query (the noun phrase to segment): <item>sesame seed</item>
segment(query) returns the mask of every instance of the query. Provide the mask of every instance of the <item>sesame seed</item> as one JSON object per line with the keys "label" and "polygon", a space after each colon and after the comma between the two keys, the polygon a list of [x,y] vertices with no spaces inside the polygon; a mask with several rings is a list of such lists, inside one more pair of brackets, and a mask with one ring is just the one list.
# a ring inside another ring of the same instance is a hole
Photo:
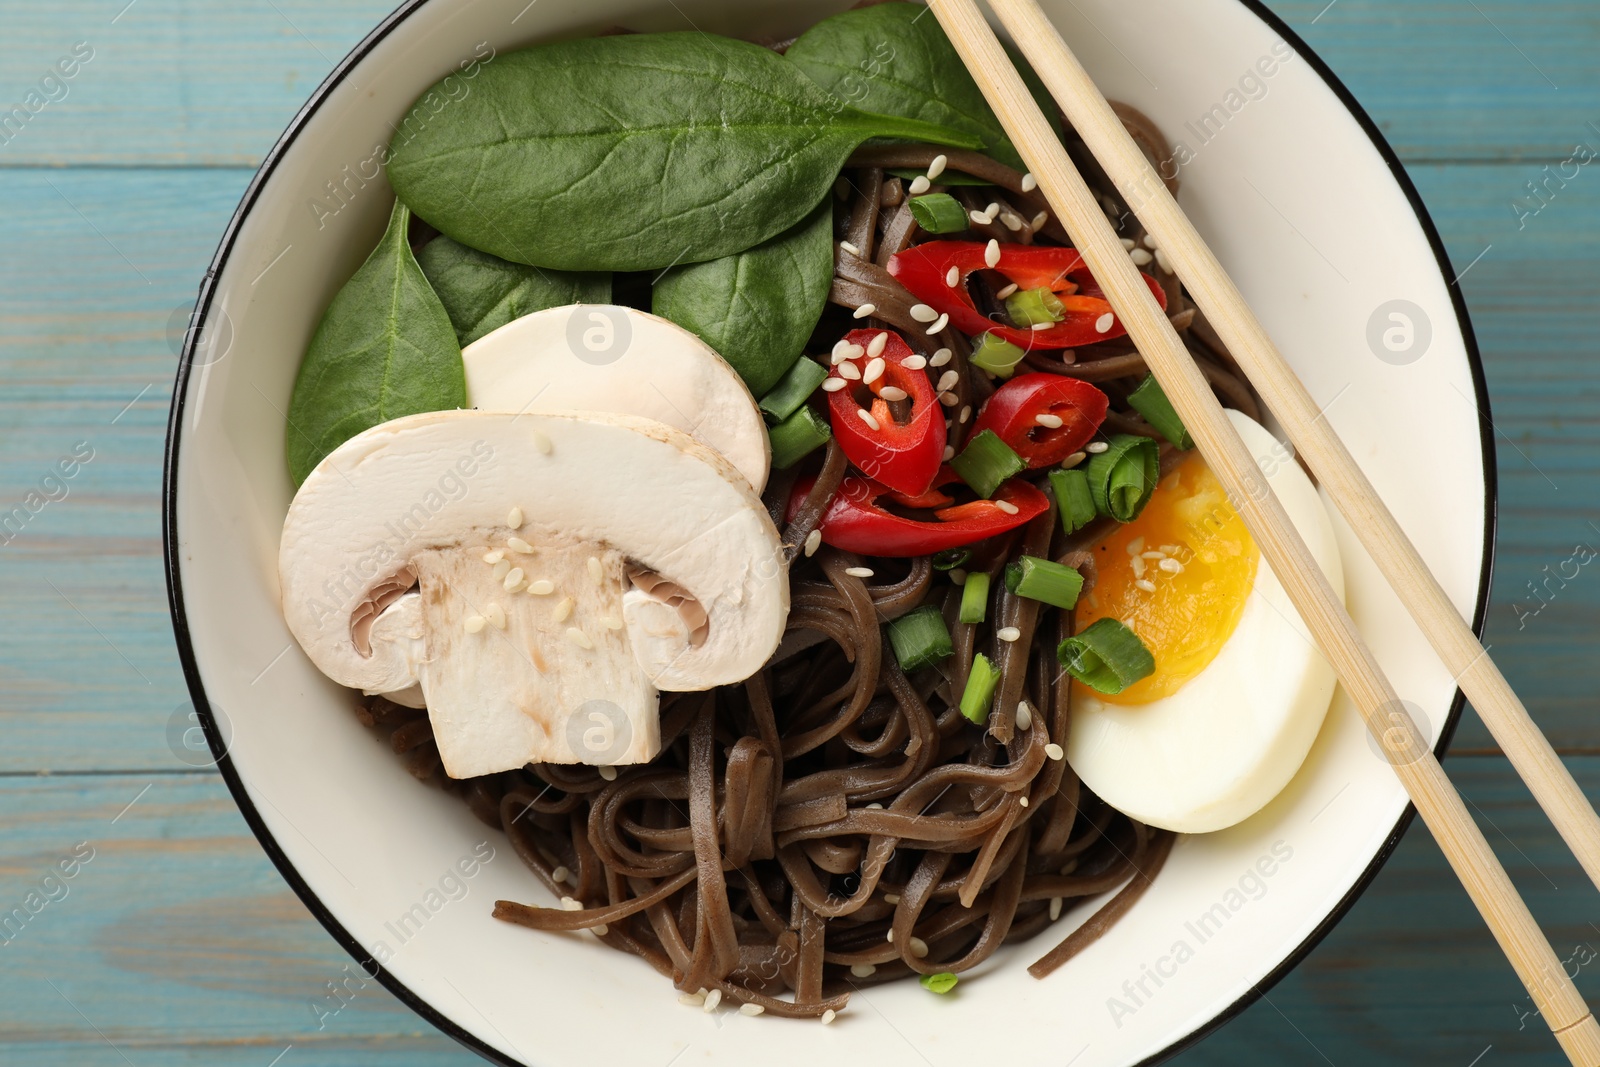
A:
{"label": "sesame seed", "polygon": [[529,583],[527,590],[530,594],[538,596],[548,595],[554,592],[554,583],[548,580],[537,580]]}
{"label": "sesame seed", "polygon": [[1018,291],[1019,287],[1016,283],[1010,283],[996,293],[996,298],[1002,300],[1006,299],[1013,295]]}
{"label": "sesame seed", "polygon": [[1001,209],[1000,203],[996,201],[990,203],[985,210],[985,213],[991,221],[997,216]]}
{"label": "sesame seed", "polygon": [[870,384],[881,378],[886,368],[886,361],[880,356],[874,356],[868,363],[862,375],[863,384]]}
{"label": "sesame seed", "polygon": [[507,520],[507,526],[513,530],[521,528],[524,522],[524,517],[522,509],[514,506],[509,510]]}
{"label": "sesame seed", "polygon": [[1133,263],[1137,266],[1145,266],[1153,261],[1153,256],[1147,251],[1143,249],[1137,248],[1130,253],[1130,257]]}
{"label": "sesame seed", "polygon": [[894,941],[894,933],[892,929],[887,932],[887,936],[886,939],[891,945]]}
{"label": "sesame seed", "polygon": [[931,179],[937,179],[944,171],[948,164],[948,157],[944,154],[940,154],[935,157],[930,164],[927,170],[927,176]]}
{"label": "sesame seed", "polygon": [[[886,349],[889,336],[887,331],[876,334],[866,347],[865,353],[871,360],[878,360]],[[871,382],[870,378],[864,380]]]}
{"label": "sesame seed", "polygon": [[874,802],[866,805],[866,809],[873,810],[882,810],[885,806],[879,802]]}
{"label": "sesame seed", "polygon": [[569,596],[562,599],[553,610],[552,615],[552,620],[557,623],[564,622],[570,615],[575,604],[574,600]]}
{"label": "sesame seed", "polygon": [[942,374],[937,384],[936,389],[941,392],[947,392],[955,388],[960,379],[959,373],[953,369]]}
{"label": "sesame seed", "polygon": [[477,615],[468,616],[464,621],[464,628],[467,633],[471,634],[475,634],[482,631],[487,623],[487,621],[484,617]]}
{"label": "sesame seed", "polygon": [[506,629],[507,623],[505,611],[499,603],[491,603],[486,610],[485,614],[488,622],[497,629],[502,630]]}
{"label": "sesame seed", "polygon": [[909,191],[912,196],[919,196],[928,192],[932,183],[924,176],[919,176],[910,183]]}
{"label": "sesame seed", "polygon": [[989,221],[985,213],[975,210],[969,212],[969,219],[973,224],[980,225],[985,225]]}
{"label": "sesame seed", "polygon": [[873,577],[875,572],[871,568],[863,567],[850,567],[845,570],[845,573],[850,576],[863,579]]}
{"label": "sesame seed", "polygon": [[879,396],[886,401],[895,402],[906,400],[908,396],[905,390],[892,386],[885,386],[879,392]]}
{"label": "sesame seed", "polygon": [[1121,241],[1125,249],[1131,251],[1137,247],[1137,242],[1130,238],[1122,238]]}
{"label": "sesame seed", "polygon": [[1078,451],[1073,453],[1060,462],[1061,469],[1071,469],[1082,463],[1086,457],[1086,453],[1082,451]]}
{"label": "sesame seed", "polygon": [[947,287],[956,288],[959,284],[961,279],[960,268],[953,266],[946,272],[946,281]]}
{"label": "sesame seed", "polygon": [[1178,560],[1170,558],[1165,558],[1158,563],[1158,567],[1163,571],[1174,575],[1182,573],[1183,569],[1183,565]]}
{"label": "sesame seed", "polygon": [[1048,758],[1053,761],[1061,761],[1064,757],[1064,750],[1061,745],[1053,742],[1046,745],[1045,752]]}
{"label": "sesame seed", "polygon": [[598,774],[603,780],[610,781],[615,781],[618,775],[617,771],[614,766],[604,765],[598,768]]}
{"label": "sesame seed", "polygon": [[854,313],[854,318],[859,319],[863,319],[871,316],[876,312],[876,308],[874,304],[869,303],[859,306]]}
{"label": "sesame seed", "polygon": [[553,449],[553,443],[550,438],[540,430],[534,429],[531,434],[532,441],[539,452],[544,455],[548,455],[552,453]]}
{"label": "sesame seed", "polygon": [[1048,222],[1049,216],[1047,211],[1041,211],[1034,216],[1030,222],[1031,228],[1037,231],[1043,228]]}
{"label": "sesame seed", "polygon": [[822,384],[822,389],[826,392],[830,393],[839,391],[847,387],[848,383],[847,380],[841,377],[826,379]]}
{"label": "sesame seed", "polygon": [[740,1006],[739,1010],[740,1014],[751,1017],[758,1016],[764,1013],[765,1009],[762,1005],[754,1003],[745,1003]]}
{"label": "sesame seed", "polygon": [[1055,897],[1050,899],[1048,914],[1050,922],[1057,921],[1061,915],[1063,903],[1063,899],[1059,897]]}
{"label": "sesame seed", "polygon": [[520,590],[525,581],[525,572],[520,568],[513,568],[505,577],[503,584],[504,588],[509,591],[515,591]]}
{"label": "sesame seed", "polygon": [[918,937],[912,936],[908,942],[908,947],[912,956],[916,958],[925,958],[929,952],[929,948],[925,941]]}
{"label": "sesame seed", "polygon": [[947,328],[949,321],[949,314],[941,314],[935,322],[928,327],[926,333],[931,336],[942,332]]}
{"label": "sesame seed", "polygon": [[1136,538],[1126,546],[1127,553],[1131,556],[1138,556],[1144,549],[1144,538],[1141,536]]}
{"label": "sesame seed", "polygon": [[1148,550],[1141,553],[1141,557],[1148,560],[1161,560],[1166,558],[1166,553],[1159,550]]}
{"label": "sesame seed", "polygon": [[992,269],[998,266],[1001,258],[1001,249],[998,241],[992,238],[986,246],[985,255],[985,261],[988,267]]}
{"label": "sesame seed", "polygon": [[953,351],[948,348],[939,348],[929,360],[929,365],[933,367],[940,367],[950,362],[953,357]]}
{"label": "sesame seed", "polygon": [[721,989],[712,989],[706,996],[702,1010],[707,1013],[713,1012],[719,1005],[722,998],[722,993]]}
{"label": "sesame seed", "polygon": [[493,565],[501,562],[504,558],[504,552],[501,550],[492,550],[485,553],[482,558],[484,563]]}
{"label": "sesame seed", "polygon": [[502,558],[495,562],[491,573],[495,581],[502,581],[512,568],[512,564],[503,558],[502,552]]}
{"label": "sesame seed", "polygon": [[1155,239],[1152,235],[1146,234],[1143,239],[1143,243],[1145,247],[1153,251],[1159,247]]}
{"label": "sesame seed", "polygon": [[849,380],[860,380],[861,376],[861,370],[853,363],[847,362],[839,365],[836,369],[841,378]]}
{"label": "sesame seed", "polygon": [[1015,722],[1017,730],[1029,730],[1032,720],[1032,713],[1030,708],[1026,701],[1022,701],[1018,706],[1015,713]]}
{"label": "sesame seed", "polygon": [[955,453],[954,446],[946,445],[942,457],[942,461],[948,461],[954,457]]}
{"label": "sesame seed", "polygon": [[904,359],[901,364],[905,369],[914,371],[926,369],[928,363],[928,358],[919,354],[915,354]]}
{"label": "sesame seed", "polygon": [[558,883],[565,882],[571,877],[571,871],[565,865],[556,867],[551,873],[552,880]]}
{"label": "sesame seed", "polygon": [[1005,627],[996,631],[996,637],[1000,640],[1007,643],[1013,643],[1020,639],[1021,635],[1021,630],[1016,627]]}
{"label": "sesame seed", "polygon": [[568,640],[582,648],[592,650],[594,647],[593,641],[580,629],[576,627],[569,627],[566,631],[566,636]]}
{"label": "sesame seed", "polygon": [[529,554],[534,551],[533,546],[521,538],[513,537],[507,539],[507,546],[514,551],[525,554]]}
{"label": "sesame seed", "polygon": [[1154,255],[1156,262],[1161,271],[1168,274],[1174,274],[1175,270],[1170,260],[1165,251],[1161,249],[1156,249]]}
{"label": "sesame seed", "polygon": [[850,342],[844,349],[844,355],[847,360],[855,360],[864,355],[866,350],[864,346]]}
{"label": "sesame seed", "polygon": [[1040,332],[1051,329],[1058,324],[1050,321],[1045,321],[1031,324],[1031,329],[1036,332]]}
{"label": "sesame seed", "polygon": [[859,258],[862,254],[860,249],[854,243],[847,241],[840,241],[840,248],[846,252]]}
{"label": "sesame seed", "polygon": [[576,899],[570,896],[563,896],[560,900],[562,908],[567,911],[574,911],[583,910],[583,904]]}
{"label": "sesame seed", "polygon": [[1008,501],[1002,500],[997,500],[993,502],[997,508],[1008,515],[1015,515],[1019,513],[1020,509],[1014,504]]}
{"label": "sesame seed", "polygon": [[821,530],[813,530],[807,537],[804,543],[804,553],[807,558],[813,556],[820,546],[822,542]]}
{"label": "sesame seed", "polygon": [[869,428],[875,431],[881,429],[880,424],[876,418],[868,410],[861,408],[856,409],[858,415]]}
{"label": "sesame seed", "polygon": [[1149,593],[1155,592],[1155,584],[1147,579],[1142,579],[1135,582],[1135,587],[1140,590]]}
{"label": "sesame seed", "polygon": [[1044,413],[1036,416],[1035,423],[1042,427],[1051,428],[1059,428],[1064,425],[1064,420],[1059,416],[1048,413]]}
{"label": "sesame seed", "polygon": [[960,403],[959,397],[955,393],[946,392],[939,395],[939,400],[942,405],[946,407],[953,407]]}
{"label": "sesame seed", "polygon": [[1023,221],[1020,217],[1007,213],[1001,216],[1001,222],[1007,229],[1014,232],[1022,230]]}
{"label": "sesame seed", "polygon": [[1141,556],[1136,556],[1131,558],[1131,564],[1132,570],[1136,579],[1142,579],[1146,576],[1147,565]]}
{"label": "sesame seed", "polygon": [[964,586],[968,578],[968,572],[960,568],[955,568],[948,572],[948,576],[952,583],[958,586]]}
{"label": "sesame seed", "polygon": [[870,963],[861,963],[852,965],[851,972],[854,977],[861,978],[871,977],[877,970],[876,966]]}
{"label": "sesame seed", "polygon": [[609,933],[609,926],[606,924],[598,924],[590,928],[593,933],[598,937],[603,937]]}
{"label": "sesame seed", "polygon": [[1108,312],[1099,317],[1096,321],[1095,326],[1097,333],[1104,334],[1109,332],[1115,323],[1115,317],[1113,313]]}
{"label": "sesame seed", "polygon": [[971,405],[963,405],[958,417],[958,423],[965,424],[970,418],[972,413],[972,409]]}
{"label": "sesame seed", "polygon": [[821,1025],[830,1025],[836,1017],[836,1011],[830,1008],[825,1011],[820,1018]]}
{"label": "sesame seed", "polygon": [[1025,808],[1028,807],[1030,802],[1028,796],[1021,796],[1019,799],[1020,806]]}
{"label": "sesame seed", "polygon": [[696,993],[681,993],[678,997],[678,1001],[681,1005],[693,1007],[700,1007],[704,1002],[704,995]]}
{"label": "sesame seed", "polygon": [[592,580],[598,584],[603,582],[605,574],[603,566],[597,557],[591,556],[587,561],[587,566],[588,572]]}
{"label": "sesame seed", "polygon": [[1101,441],[1094,441],[1085,446],[1085,450],[1089,455],[1105,453],[1109,447],[1108,443]]}

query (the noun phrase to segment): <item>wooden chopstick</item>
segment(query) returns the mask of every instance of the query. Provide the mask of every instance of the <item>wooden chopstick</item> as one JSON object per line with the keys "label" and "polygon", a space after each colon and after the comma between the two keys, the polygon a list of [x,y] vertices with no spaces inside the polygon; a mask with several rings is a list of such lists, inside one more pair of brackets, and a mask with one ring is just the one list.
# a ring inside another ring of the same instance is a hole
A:
{"label": "wooden chopstick", "polygon": [[[1398,777],[1569,1059],[1586,1067],[1600,1067],[1600,1027],[1593,1017],[1356,628],[1232,426],[1203,375],[1131,261],[1098,202],[1068,156],[973,0],[929,0],[929,5],[1032,172],[1206,460],[1234,502],[1260,548],[1374,734],[1387,745]],[[1082,99],[1098,101],[1105,125],[1121,125],[1034,0],[992,0],[996,11],[1063,108],[1092,116],[1076,127],[1082,136],[1098,120]],[[1119,157],[1099,154],[1098,140],[1084,140],[1116,182]]]}
{"label": "wooden chopstick", "polygon": [[1244,298],[1036,3],[1026,0],[994,0],[993,9],[1044,78],[1072,124],[1161,249],[1200,307],[1396,592],[1594,884],[1600,888],[1600,817],[1384,503],[1308,392],[1281,355]]}

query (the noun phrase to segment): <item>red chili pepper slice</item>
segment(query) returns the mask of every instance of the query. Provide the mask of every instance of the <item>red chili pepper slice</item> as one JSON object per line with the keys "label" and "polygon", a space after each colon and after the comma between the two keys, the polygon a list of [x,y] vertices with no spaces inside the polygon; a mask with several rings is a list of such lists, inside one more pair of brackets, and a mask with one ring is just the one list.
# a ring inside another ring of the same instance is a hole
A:
{"label": "red chili pepper slice", "polygon": [[[1054,374],[1034,373],[1021,375],[1006,382],[985,402],[972,427],[972,436],[990,429],[1032,468],[1051,466],[1083,447],[1094,435],[1107,415],[1108,395],[1087,382]],[[1040,416],[1059,418],[1060,426],[1047,426],[1038,422]]]}
{"label": "red chili pepper slice", "polygon": [[[894,514],[877,505],[880,498],[894,494],[874,480],[853,475],[846,478],[820,525],[823,542],[843,550],[878,557],[908,557],[926,555],[969,545],[1020,527],[1046,511],[1050,505],[1043,493],[1023,479],[1013,479],[1003,484],[993,498],[935,510],[932,522]],[[796,482],[788,505],[791,517],[800,506],[816,479],[808,476]],[[935,480],[935,489],[961,479],[946,465]]]}
{"label": "red chili pepper slice", "polygon": [[[1127,331],[1118,317],[1104,334],[1095,328],[1102,317],[1113,309],[1075,248],[1010,244],[1000,245],[1000,259],[993,269],[1022,289],[1050,288],[1065,305],[1066,319],[1045,330],[1022,329],[990,319],[978,309],[967,285],[973,272],[988,269],[986,243],[932,240],[891,256],[887,270],[923,303],[948,316],[951,326],[973,336],[988,331],[1027,350],[1049,350],[1078,347],[1124,336]],[[1157,280],[1146,273],[1142,275],[1164,310],[1166,306],[1166,293]],[[950,286],[948,278],[952,266],[958,273],[957,285]]]}
{"label": "red chili pepper slice", "polygon": [[[882,330],[856,330],[845,336],[843,344],[855,346],[856,356],[832,368],[828,377],[846,382],[828,395],[832,431],[844,453],[854,466],[886,487],[912,497],[925,493],[938,473],[946,443],[946,424],[932,384],[923,370],[907,368],[904,362],[916,355],[900,334]],[[892,403],[881,396],[886,387],[906,394]],[[895,406],[903,402],[911,405],[902,420],[894,416]],[[886,338],[879,356],[868,355],[877,338]],[[870,383],[863,380],[869,371],[876,370],[881,358],[883,367]],[[854,378],[840,372],[845,366],[852,367]],[[872,417],[870,422],[861,415],[864,410]]]}

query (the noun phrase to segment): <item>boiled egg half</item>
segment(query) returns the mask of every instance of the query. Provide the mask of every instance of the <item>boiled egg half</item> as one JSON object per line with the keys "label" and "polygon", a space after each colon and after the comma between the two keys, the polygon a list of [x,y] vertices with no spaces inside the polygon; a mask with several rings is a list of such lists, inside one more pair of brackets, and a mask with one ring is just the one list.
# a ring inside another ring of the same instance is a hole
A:
{"label": "boiled egg half", "polygon": [[[1210,832],[1239,823],[1262,808],[1288,784],[1308,754],[1330,705],[1336,678],[1218,481],[1197,453],[1163,479],[1139,517],[1116,530],[1095,552],[1096,580],[1076,608],[1078,631],[1105,617],[1119,619],[1139,636],[1154,657],[1155,672],[1111,696],[1075,683],[1067,760],[1085,784],[1111,806],[1149,825],[1186,833]],[[1343,570],[1331,523],[1318,492],[1287,449],[1268,430],[1236,410],[1227,413],[1337,594],[1343,597]]]}

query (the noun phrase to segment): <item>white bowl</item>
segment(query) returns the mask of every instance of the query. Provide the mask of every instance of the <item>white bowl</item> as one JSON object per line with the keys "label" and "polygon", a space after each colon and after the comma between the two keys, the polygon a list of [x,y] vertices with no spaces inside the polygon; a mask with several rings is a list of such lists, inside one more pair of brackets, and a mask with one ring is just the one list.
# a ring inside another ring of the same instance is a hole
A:
{"label": "white bowl", "polygon": [[[351,696],[321,677],[294,645],[278,612],[275,564],[280,525],[292,493],[284,462],[284,412],[297,365],[324,306],[378,238],[391,196],[368,162],[415,96],[486,40],[499,53],[548,36],[590,33],[612,26],[788,35],[846,3],[604,0],[417,0],[393,14],[337,68],[272,151],[231,222],[200,294],[206,324],[183,354],[171,419],[166,488],[166,547],[176,636],[195,703],[207,718],[223,775],[270,857],[333,936],[361,960],[385,946],[384,984],[439,1027],[498,1063],[567,1067],[600,1062],[658,1067],[692,1047],[695,1064],[857,1062],[971,1064],[994,1058],[1121,1067],[1169,1055],[1241,1010],[1306,954],[1371,880],[1408,820],[1406,797],[1341,694],[1306,765],[1285,793],[1258,816],[1227,832],[1182,840],[1145,899],[1099,943],[1044,982],[1024,969],[1088,910],[1081,909],[1044,937],[1003,951],[952,996],[936,999],[911,981],[867,990],[832,1027],[688,1010],[646,965],[579,936],[543,934],[491,920],[492,900],[542,898],[500,834],[487,832],[460,803],[419,785],[350,713]],[[1483,381],[1466,318],[1441,245],[1397,159],[1334,76],[1265,8],[1238,0],[1046,0],[1046,5],[1108,95],[1137,104],[1197,155],[1184,172],[1183,202],[1464,613],[1481,616],[1488,589],[1494,494]],[[1454,685],[1347,530],[1341,528],[1351,610],[1403,696],[1421,708],[1441,746],[1459,712]],[[1397,354],[1380,343],[1394,301],[1432,336]],[[476,846],[494,850],[457,901],[431,893]],[[1257,82],[1239,82],[1283,38],[1299,55]],[[1204,144],[1195,132],[1209,112],[1212,134]]]}

